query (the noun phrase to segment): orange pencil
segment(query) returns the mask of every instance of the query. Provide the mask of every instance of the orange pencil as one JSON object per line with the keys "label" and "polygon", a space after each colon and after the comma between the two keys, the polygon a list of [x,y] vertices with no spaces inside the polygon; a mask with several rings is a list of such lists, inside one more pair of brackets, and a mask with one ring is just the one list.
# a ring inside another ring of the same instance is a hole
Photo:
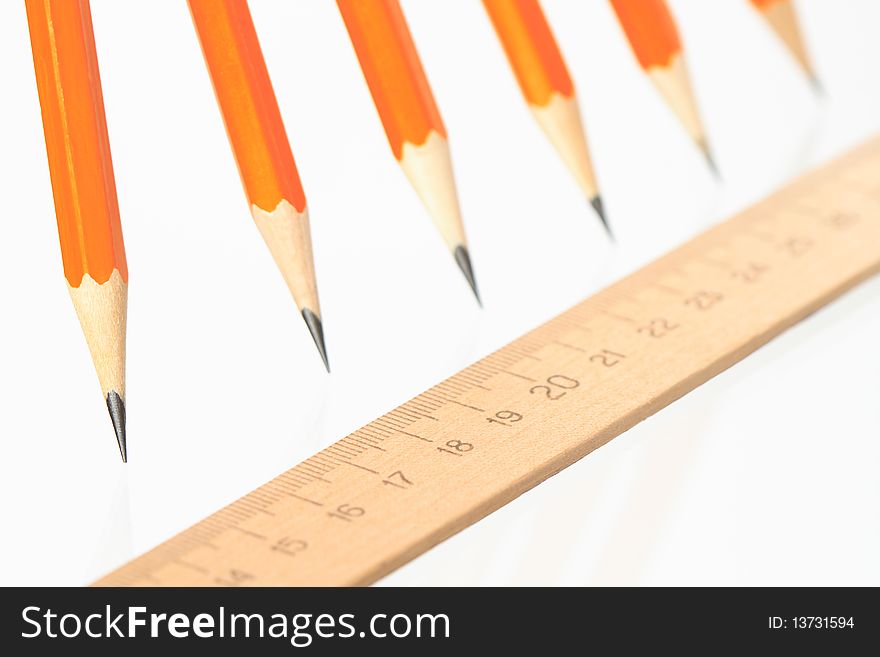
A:
{"label": "orange pencil", "polygon": [[785,44],[800,66],[804,71],[816,89],[821,89],[819,82],[807,52],[798,22],[795,9],[791,0],[750,0],[756,9],[761,13],[772,28]]}
{"label": "orange pencil", "polygon": [[305,320],[325,365],[329,371],[316,283],[306,200],[246,0],[189,0],[189,6],[254,220]]}
{"label": "orange pencil", "polygon": [[639,63],[704,154],[711,168],[717,173],[717,169],[711,156],[703,126],[701,122],[691,87],[675,22],[664,0],[610,0],[630,44]]}
{"label": "orange pencil", "polygon": [[112,422],[123,461],[127,460],[125,416],[125,356],[128,276],[94,37],[88,0],[26,0],[26,7],[64,270],[72,300],[87,341]]}
{"label": "orange pencil", "polygon": [[452,169],[445,128],[403,14],[397,0],[336,0],[382,122],[393,153],[423,202],[474,293],[479,298],[466,241]]}
{"label": "orange pencil", "polygon": [[610,235],[610,229],[604,214],[572,81],[555,39],[537,0],[482,0],[509,61],[521,90],[537,122],[555,148],[596,211]]}

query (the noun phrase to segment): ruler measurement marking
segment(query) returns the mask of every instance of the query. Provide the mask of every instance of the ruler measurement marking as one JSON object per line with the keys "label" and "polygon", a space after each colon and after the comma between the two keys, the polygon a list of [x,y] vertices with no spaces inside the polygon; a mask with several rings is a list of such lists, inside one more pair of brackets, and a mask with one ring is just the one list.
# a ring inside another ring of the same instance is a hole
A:
{"label": "ruler measurement marking", "polygon": [[315,479],[320,479],[332,469],[332,465],[325,465],[322,469],[320,459],[326,458],[323,454],[319,452],[308,459],[298,464],[297,469],[310,474],[311,477]]}
{"label": "ruler measurement marking", "polygon": [[408,410],[402,406],[393,412],[400,415],[402,419],[408,419],[410,423],[413,423],[423,419],[439,422],[438,418]]}
{"label": "ruler measurement marking", "polygon": [[244,498],[240,499],[247,499],[248,503],[253,511],[259,512],[264,510],[265,502],[249,494]]}
{"label": "ruler measurement marking", "polygon": [[554,340],[553,343],[564,348],[586,354],[588,351],[581,347],[568,343],[557,340]]}
{"label": "ruler measurement marking", "polygon": [[442,405],[452,400],[433,390],[428,390],[420,394],[423,396],[435,400],[438,404]]}
{"label": "ruler measurement marking", "polygon": [[407,411],[416,417],[416,419],[426,419],[439,422],[439,418],[438,418],[427,413],[421,412],[417,409],[412,411]]}
{"label": "ruler measurement marking", "polygon": [[381,436],[384,439],[389,437],[395,433],[394,429],[387,428],[382,426],[376,422],[374,422],[369,425],[370,430]]}
{"label": "ruler measurement marking", "polygon": [[118,579],[117,585],[126,586],[137,586],[140,580],[140,576],[135,573],[136,572],[131,571],[131,572],[120,573],[117,575]]}
{"label": "ruler measurement marking", "polygon": [[[237,504],[229,504],[223,508],[220,512],[234,519],[238,517],[245,518],[250,518],[256,512],[245,503],[241,505]],[[246,500],[248,496],[244,496],[239,499]]]}
{"label": "ruler measurement marking", "polygon": [[486,410],[472,405],[463,403],[456,400],[448,400],[449,402],[460,406],[466,408],[482,413],[486,413]]}
{"label": "ruler measurement marking", "polygon": [[242,502],[242,506],[248,507],[252,513],[267,513],[263,507],[264,503],[251,493],[249,493],[246,497],[240,498]]}
{"label": "ruler measurement marking", "polygon": [[241,533],[265,542],[266,536],[243,528],[237,525],[234,525],[229,528],[235,530]]}
{"label": "ruler measurement marking", "polygon": [[472,370],[482,376],[484,382],[494,376],[499,371],[498,368],[485,361],[480,361],[469,367]]}
{"label": "ruler measurement marking", "polygon": [[[278,500],[268,489],[264,489],[256,489],[250,493],[252,495],[263,501],[266,506],[270,506],[276,503]],[[265,508],[261,510],[266,513],[270,513]]]}
{"label": "ruler measurement marking", "polygon": [[380,421],[384,422],[388,427],[392,428],[395,432],[400,433],[411,426],[411,423],[404,423],[396,421],[392,418],[384,417],[379,420],[375,420],[372,422],[376,423]]}
{"label": "ruler measurement marking", "polygon": [[482,385],[489,377],[481,376],[475,372],[471,371],[470,368],[465,368],[455,373],[450,379],[461,385],[468,387],[472,387],[475,385]]}
{"label": "ruler measurement marking", "polygon": [[521,348],[517,347],[512,347],[511,351],[519,352],[522,357],[525,358],[540,362],[542,359],[531,354],[526,352],[523,352]]}
{"label": "ruler measurement marking", "polygon": [[293,493],[290,493],[290,496],[297,499],[315,506],[322,507],[324,506],[324,503]]}
{"label": "ruler measurement marking", "polygon": [[364,426],[353,432],[351,435],[359,439],[373,444],[377,444],[383,442],[387,436],[380,434],[376,432],[368,426]]}
{"label": "ruler measurement marking", "polygon": [[324,450],[325,454],[342,458],[352,458],[357,456],[364,451],[365,446],[357,442],[350,434],[330,445]]}
{"label": "ruler measurement marking", "polygon": [[[342,459],[351,458],[360,454],[361,452],[353,449],[340,441],[325,448],[324,452],[329,457],[331,456],[337,459]],[[348,436],[344,440],[349,441]]]}
{"label": "ruler measurement marking", "polygon": [[387,415],[400,421],[410,423],[417,421],[424,416],[411,412],[406,409],[405,405],[402,405],[397,408],[387,413]]}
{"label": "ruler measurement marking", "polygon": [[[276,514],[266,509],[259,509],[260,513],[267,516],[274,517],[275,515]],[[273,505],[277,503],[279,499],[276,499],[272,501]]]}
{"label": "ruler measurement marking", "polygon": [[421,412],[425,412],[430,413],[435,411],[437,407],[436,405],[432,408],[429,401],[417,397],[407,402],[407,406]]}
{"label": "ruler measurement marking", "polygon": [[[205,544],[197,537],[190,532],[179,534],[174,544],[175,548],[179,546],[179,550],[181,554],[188,552],[203,546]],[[163,544],[156,548],[158,554],[159,548],[170,544]]]}
{"label": "ruler measurement marking", "polygon": [[487,361],[492,362],[499,361],[502,365],[502,367],[508,367],[518,362],[519,358],[511,353],[507,353],[504,351],[495,351],[486,358]]}
{"label": "ruler measurement marking", "polygon": [[291,486],[281,483],[272,483],[280,489],[281,489],[284,495],[289,498],[296,498],[300,496],[299,493],[302,487],[295,487]]}
{"label": "ruler measurement marking", "polygon": [[482,383],[485,379],[478,376],[476,373],[472,372],[470,366],[458,372],[455,376],[459,378],[463,379],[467,381],[471,380],[476,381]]}
{"label": "ruler measurement marking", "polygon": [[392,433],[384,431],[381,434],[376,428],[370,427],[364,427],[355,432],[356,435],[364,437],[363,439],[373,443],[380,442],[384,442]]}
{"label": "ruler measurement marking", "polygon": [[[368,448],[383,452],[386,452],[387,450],[381,446],[372,444],[363,440],[358,439],[358,443],[363,445]],[[351,439],[354,440],[356,439]]]}
{"label": "ruler measurement marking", "polygon": [[370,468],[365,467],[353,462],[346,462],[346,464],[359,469],[363,470],[372,474],[378,475],[379,472]]}
{"label": "ruler measurement marking", "polygon": [[295,472],[289,471],[280,475],[265,485],[266,488],[272,489],[276,489],[285,496],[289,496],[289,493],[298,491],[310,484],[311,480],[294,479]]}
{"label": "ruler measurement marking", "polygon": [[570,326],[572,330],[578,331],[586,333],[592,333],[592,330],[588,327],[581,325],[582,324],[572,322]]}
{"label": "ruler measurement marking", "polygon": [[[439,407],[433,404],[429,400],[422,398],[419,403],[411,403],[416,400],[410,400],[406,405],[410,412],[425,418],[437,420],[435,414]],[[430,403],[433,407],[429,407]]]}
{"label": "ruler measurement marking", "polygon": [[433,440],[424,437],[414,433],[409,432],[402,430],[398,430],[398,434],[399,433],[427,442],[433,442]]}
{"label": "ruler measurement marking", "polygon": [[501,370],[502,373],[507,374],[514,377],[528,381],[533,382],[537,381],[537,379],[520,374],[507,370]]}
{"label": "ruler measurement marking", "polygon": [[466,383],[467,383],[473,388],[478,388],[487,392],[492,392],[492,388],[488,388],[481,383],[477,383],[477,382],[470,379],[464,379]]}
{"label": "ruler measurement marking", "polygon": [[448,388],[460,394],[467,391],[469,389],[468,386],[458,382],[458,378],[455,376],[453,376],[436,385],[435,388],[440,389],[444,388]]}
{"label": "ruler measurement marking", "polygon": [[288,479],[293,483],[301,487],[309,484],[314,481],[318,481],[322,480],[310,475],[298,467],[280,475],[278,479],[287,482]]}
{"label": "ruler measurement marking", "polygon": [[314,472],[316,476],[322,476],[328,472],[332,468],[331,464],[324,463],[321,459],[324,458],[322,452],[317,452],[297,465]]}
{"label": "ruler measurement marking", "polygon": [[386,420],[383,416],[372,421],[370,424],[378,426],[393,433],[399,432],[399,429],[386,421]]}
{"label": "ruler measurement marking", "polygon": [[244,504],[237,504],[235,505],[228,505],[217,512],[216,516],[225,522],[224,529],[240,521],[252,518],[254,514],[254,512],[246,508]]}
{"label": "ruler measurement marking", "polygon": [[192,533],[201,532],[205,535],[209,536],[209,539],[216,535],[217,519],[218,521],[217,514],[213,514],[205,518],[194,525],[191,529]]}
{"label": "ruler measurement marking", "polygon": [[608,311],[603,309],[599,311],[607,317],[631,324],[636,323],[636,320],[630,317],[620,315]]}
{"label": "ruler measurement marking", "polygon": [[570,315],[563,315],[559,316],[559,326],[563,328],[566,327],[570,329],[574,329],[587,331],[590,330],[580,324],[579,314],[573,313]]}
{"label": "ruler measurement marking", "polygon": [[220,532],[239,521],[246,518],[250,518],[252,514],[246,514],[239,512],[237,517],[229,512],[230,505],[228,504],[214,514],[212,523],[215,528],[220,530]]}
{"label": "ruler measurement marking", "polygon": [[280,482],[295,488],[303,487],[322,480],[309,470],[302,468],[302,464],[297,464],[296,466],[278,475],[267,483],[265,486],[271,493],[271,487],[276,482]]}
{"label": "ruler measurement marking", "polygon": [[[212,539],[216,537],[212,535],[211,537],[200,537],[196,536],[195,539],[198,543],[198,547],[203,547],[208,548],[214,551],[218,551],[219,549],[217,545],[213,543]],[[187,551],[189,552],[194,551],[191,549]]]}

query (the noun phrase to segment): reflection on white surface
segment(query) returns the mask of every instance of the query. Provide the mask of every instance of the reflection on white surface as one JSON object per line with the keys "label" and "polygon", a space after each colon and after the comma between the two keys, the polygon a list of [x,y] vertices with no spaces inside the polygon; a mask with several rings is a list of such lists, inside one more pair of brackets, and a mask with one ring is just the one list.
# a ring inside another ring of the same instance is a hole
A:
{"label": "reflection on white surface", "polygon": [[122,562],[130,558],[133,551],[132,523],[128,478],[126,472],[119,472],[117,482],[104,498],[108,508],[102,513],[94,512],[94,516],[99,522],[104,521],[104,527],[97,528],[93,535],[95,540],[82,541],[83,544],[94,549],[94,554],[88,564],[89,572],[100,571],[106,568],[106,564]]}
{"label": "reflection on white surface", "polygon": [[[524,106],[479,2],[403,3],[447,125],[474,263],[486,308],[478,310],[429,220],[394,163],[333,3],[250,2],[308,197],[332,376],[327,376],[251,221],[184,2],[137,4],[93,0],[92,8],[131,275],[128,380],[130,464],[121,466],[82,336],[64,288],[23,6],[0,3],[0,51],[9,98],[0,127],[0,180],[15,183],[4,197],[8,225],[0,246],[0,280],[5,281],[0,348],[0,509],[5,520],[0,555],[17,567],[2,574],[2,584],[83,584],[177,532],[359,426],[777,187],[790,177],[875,132],[880,124],[880,43],[874,38],[880,7],[869,1],[798,3],[828,98],[819,100],[745,0],[674,0],[696,90],[723,178],[719,185],[634,62],[606,2],[544,1],[578,88],[606,207],[619,242],[613,248]],[[483,521],[387,578],[385,584],[880,584],[880,499],[877,382],[880,378],[880,282],[874,279],[742,363]],[[154,51],[155,33],[163,33],[163,49]],[[304,35],[290,40],[291,25]]]}

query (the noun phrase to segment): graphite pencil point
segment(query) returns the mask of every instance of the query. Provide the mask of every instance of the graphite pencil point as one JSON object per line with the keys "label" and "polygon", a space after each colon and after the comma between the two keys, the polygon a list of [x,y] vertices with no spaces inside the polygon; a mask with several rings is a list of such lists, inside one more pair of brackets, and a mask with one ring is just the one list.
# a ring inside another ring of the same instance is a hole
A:
{"label": "graphite pencil point", "polygon": [[701,143],[700,147],[703,153],[707,163],[715,178],[719,181],[722,179],[720,172],[710,151],[707,145]]}
{"label": "graphite pencil point", "polygon": [[811,74],[809,77],[809,81],[812,88],[815,94],[823,98],[827,96],[827,94],[823,85],[819,78],[815,74]]}
{"label": "graphite pencil point", "polygon": [[106,402],[108,410],[113,426],[121,456],[123,463],[127,463],[126,424],[126,414],[125,403],[117,392],[111,390],[106,397]]}
{"label": "graphite pencil point", "polygon": [[608,235],[612,242],[616,241],[605,214],[601,196],[597,194],[590,201],[590,203],[599,217]]}
{"label": "graphite pencil point", "polygon": [[322,322],[320,317],[307,308],[302,309],[303,318],[312,336],[326,369],[329,374],[330,371],[326,349]]}
{"label": "graphite pencil point", "polygon": [[467,248],[460,245],[454,250],[454,257],[458,265],[465,277],[473,292],[478,304],[482,307],[482,304],[478,290],[471,262]]}

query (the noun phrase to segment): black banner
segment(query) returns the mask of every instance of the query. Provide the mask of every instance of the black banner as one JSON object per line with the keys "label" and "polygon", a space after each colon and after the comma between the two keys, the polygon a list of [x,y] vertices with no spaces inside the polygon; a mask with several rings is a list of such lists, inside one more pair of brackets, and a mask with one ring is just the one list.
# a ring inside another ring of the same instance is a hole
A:
{"label": "black banner", "polygon": [[509,650],[516,654],[559,649],[564,655],[576,651],[698,648],[702,650],[807,647],[834,651],[880,645],[880,605],[874,589],[281,589],[32,589],[4,589],[0,606],[0,646],[6,655],[57,654],[69,649],[82,649],[91,655],[121,655],[129,647],[162,649],[162,655],[193,654],[193,649],[205,649],[217,654],[336,654],[365,649],[386,654],[446,654],[459,648]]}

